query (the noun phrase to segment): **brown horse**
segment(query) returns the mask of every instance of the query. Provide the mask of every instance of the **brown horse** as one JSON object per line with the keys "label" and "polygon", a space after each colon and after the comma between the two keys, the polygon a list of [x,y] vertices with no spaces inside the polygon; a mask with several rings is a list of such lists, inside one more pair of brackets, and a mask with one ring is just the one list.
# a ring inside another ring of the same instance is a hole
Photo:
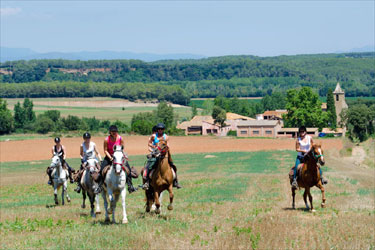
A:
{"label": "brown horse", "polygon": [[[149,189],[145,191],[147,201],[146,202],[146,212],[150,212],[152,206],[155,202],[156,209],[155,211],[158,215],[160,212],[160,202],[159,198],[164,190],[168,190],[169,193],[170,203],[167,208],[169,210],[173,210],[173,197],[174,197],[172,189],[173,187],[173,177],[174,179],[173,173],[171,167],[169,163],[172,161],[170,151],[169,153],[169,148],[166,141],[161,140],[158,144],[157,151],[156,156],[157,154],[157,159],[154,170],[148,173],[152,175],[150,182],[150,186]],[[143,169],[142,174],[143,176]]]}
{"label": "brown horse", "polygon": [[[320,144],[313,144],[311,150],[305,155],[304,159],[304,163],[300,164],[298,168],[297,174],[298,178],[298,186],[301,188],[306,188],[303,196],[306,207],[306,209],[310,210],[309,206],[307,202],[307,195],[310,201],[311,211],[315,211],[313,208],[313,199],[310,190],[311,187],[316,186],[321,190],[322,196],[322,200],[321,207],[324,208],[326,199],[325,198],[324,188],[321,182],[321,175],[320,177],[318,162],[321,166],[325,164],[323,153],[323,151]],[[292,191],[293,201],[292,206],[295,210],[295,194],[296,188],[292,186]],[[291,184],[293,180],[293,174],[289,175],[290,179]]]}

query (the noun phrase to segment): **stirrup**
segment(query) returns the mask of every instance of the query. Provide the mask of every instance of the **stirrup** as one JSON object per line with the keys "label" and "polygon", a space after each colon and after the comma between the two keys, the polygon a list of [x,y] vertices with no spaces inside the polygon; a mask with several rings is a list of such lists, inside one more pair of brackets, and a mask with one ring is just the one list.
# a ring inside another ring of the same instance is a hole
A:
{"label": "stirrup", "polygon": [[47,184],[50,185],[52,185],[52,181],[50,179]]}
{"label": "stirrup", "polygon": [[173,187],[177,187],[175,188],[179,189],[183,187],[177,182],[179,181],[175,180],[173,182]]}
{"label": "stirrup", "polygon": [[81,189],[80,185],[79,187],[78,185],[74,190],[75,192],[80,193]]}

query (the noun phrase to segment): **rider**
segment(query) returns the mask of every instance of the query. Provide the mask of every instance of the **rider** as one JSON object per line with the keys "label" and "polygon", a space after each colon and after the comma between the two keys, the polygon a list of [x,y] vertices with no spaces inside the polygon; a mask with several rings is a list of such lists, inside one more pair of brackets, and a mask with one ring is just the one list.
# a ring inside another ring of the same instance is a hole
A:
{"label": "rider", "polygon": [[[74,168],[73,170],[66,161],[66,150],[65,146],[61,144],[61,140],[59,137],[55,137],[57,138],[54,138],[55,145],[53,146],[51,152],[53,157],[56,154],[54,153],[61,154],[60,157],[60,159],[63,167],[65,164],[65,166],[68,170],[69,174],[70,183],[73,183],[74,181],[72,176],[72,172],[74,172]],[[49,177],[48,185],[52,185],[52,178],[51,173],[52,175],[52,169],[48,167],[47,169],[47,173]]]}
{"label": "rider", "polygon": [[[86,163],[88,159],[95,159],[97,168],[100,170],[100,167],[99,162],[100,161],[102,161],[102,160],[101,156],[96,147],[96,144],[93,142],[91,142],[91,137],[90,133],[87,132],[83,134],[83,136],[84,142],[81,144],[80,149],[81,166],[79,171],[76,177],[77,187],[73,190],[79,193],[81,189],[80,181],[84,170],[84,166]],[[99,161],[98,161],[98,157],[99,158]]]}
{"label": "rider", "polygon": [[[112,125],[109,127],[109,131],[110,135],[105,138],[104,143],[104,147],[105,157],[101,164],[100,173],[102,180],[99,184],[99,188],[98,188],[97,192],[100,192],[104,181],[103,170],[106,166],[111,165],[112,165],[113,157],[113,152],[114,154],[113,147],[115,145],[122,145],[124,148],[124,141],[120,135],[118,133],[118,129],[116,125]],[[128,190],[130,194],[131,193],[137,190],[133,185],[132,183],[131,174],[130,175],[131,171],[128,161],[127,160],[125,164],[129,171],[129,174],[126,175],[126,182],[128,186]]]}
{"label": "rider", "polygon": [[[298,154],[296,158],[293,176],[292,186],[296,188],[298,188],[297,177],[297,170],[298,166],[300,163],[304,163],[304,156],[311,150],[313,142],[313,140],[311,136],[307,135],[307,130],[305,126],[301,126],[298,131],[299,135],[299,136],[296,141],[296,150]],[[322,184],[326,184],[329,182],[323,178],[321,169],[319,166],[319,168]]]}
{"label": "rider", "polygon": [[[151,171],[155,164],[157,160],[154,153],[157,148],[157,145],[160,140],[163,140],[167,142],[167,147],[168,145],[169,137],[164,133],[165,129],[165,125],[162,123],[158,123],[157,125],[153,127],[153,134],[149,137],[148,146],[148,150],[152,153],[148,156],[148,160],[144,169],[143,180],[144,178],[145,182],[142,188],[146,190],[149,188],[149,172]],[[170,165],[173,169],[176,175],[176,177],[174,181],[173,182],[173,186],[178,188],[178,189],[182,188],[178,182],[177,173],[177,169],[173,162],[169,162]]]}

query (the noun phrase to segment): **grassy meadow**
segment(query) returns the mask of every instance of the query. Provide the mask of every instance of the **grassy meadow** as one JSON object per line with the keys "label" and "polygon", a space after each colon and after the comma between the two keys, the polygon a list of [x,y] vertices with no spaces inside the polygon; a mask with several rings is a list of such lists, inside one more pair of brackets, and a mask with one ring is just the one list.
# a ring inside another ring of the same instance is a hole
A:
{"label": "grassy meadow", "polygon": [[[89,208],[84,209],[80,208],[82,197],[73,191],[75,185],[69,184],[68,190],[73,202],[64,206],[54,206],[52,188],[46,184],[47,180],[45,169],[49,161],[1,163],[0,181],[0,249],[7,249],[117,249],[131,248],[140,249],[274,249],[278,248],[313,249],[375,249],[374,167],[363,167],[353,168],[351,157],[343,158],[337,151],[326,152],[326,165],[323,170],[329,183],[326,187],[327,208],[320,208],[321,196],[320,191],[315,187],[312,191],[316,213],[305,211],[301,190],[296,195],[296,210],[291,210],[291,194],[287,174],[294,161],[295,151],[261,151],[200,154],[184,154],[174,155],[174,159],[179,171],[180,182],[184,188],[179,190],[174,189],[175,198],[173,211],[167,211],[165,206],[169,195],[165,195],[161,215],[145,214],[143,190],[126,196],[126,201],[129,224],[104,224],[104,211],[103,202],[100,197],[102,214],[93,220],[89,214]],[[146,158],[142,156],[131,156],[131,164],[140,169]],[[116,220],[121,221],[121,203],[117,203]],[[70,165],[77,168],[79,159],[69,159]],[[139,185],[141,180],[137,179],[134,184]]]}

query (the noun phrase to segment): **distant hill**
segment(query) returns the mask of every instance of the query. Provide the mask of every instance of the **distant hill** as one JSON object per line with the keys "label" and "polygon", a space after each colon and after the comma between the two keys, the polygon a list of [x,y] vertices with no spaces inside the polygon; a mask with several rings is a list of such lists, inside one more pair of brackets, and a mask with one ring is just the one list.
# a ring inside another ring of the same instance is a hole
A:
{"label": "distant hill", "polygon": [[102,60],[125,59],[134,59],[141,60],[147,62],[162,60],[192,59],[199,59],[206,57],[202,55],[188,54],[163,54],[141,53],[126,52],[108,51],[102,51],[92,52],[88,51],[74,52],[57,52],[39,53],[27,48],[13,48],[1,47],[0,60],[2,62],[20,60],[43,59],[54,59],[77,60]]}

